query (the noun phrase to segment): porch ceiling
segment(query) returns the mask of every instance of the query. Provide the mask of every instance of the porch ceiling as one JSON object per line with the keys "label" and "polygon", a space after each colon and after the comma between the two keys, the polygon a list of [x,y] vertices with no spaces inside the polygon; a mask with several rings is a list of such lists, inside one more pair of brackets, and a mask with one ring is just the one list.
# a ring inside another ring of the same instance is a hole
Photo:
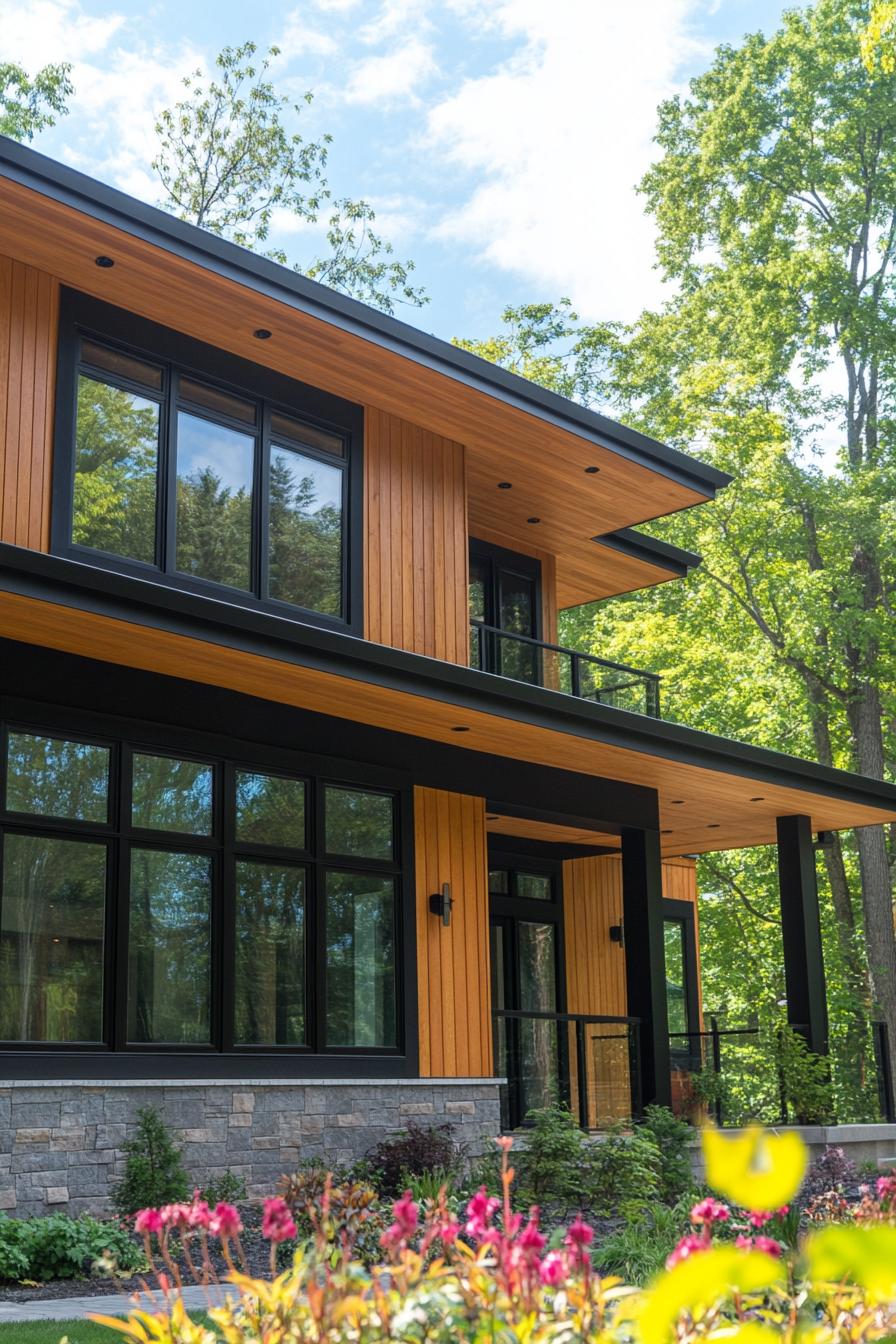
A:
{"label": "porch ceiling", "polygon": [[503,814],[489,812],[486,817],[487,833],[558,844],[596,846],[619,848],[621,844],[619,835],[580,827],[563,825]]}
{"label": "porch ceiling", "polygon": [[806,813],[817,830],[835,830],[896,820],[896,787],[567,696],[290,622],[272,620],[219,603],[173,594],[159,587],[9,546],[0,546],[0,632],[8,638],[212,685],[453,746],[657,789],[665,855],[715,851],[775,842],[777,816]]}

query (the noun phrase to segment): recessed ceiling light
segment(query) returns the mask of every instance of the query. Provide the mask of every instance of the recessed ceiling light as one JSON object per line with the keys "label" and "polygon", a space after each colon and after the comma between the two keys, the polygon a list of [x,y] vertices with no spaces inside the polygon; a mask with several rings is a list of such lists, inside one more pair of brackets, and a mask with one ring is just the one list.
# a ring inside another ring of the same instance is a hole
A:
{"label": "recessed ceiling light", "polygon": [[113,259],[106,255],[100,255],[95,258],[95,264],[99,267],[105,269],[112,268],[115,264]]}
{"label": "recessed ceiling light", "polygon": [[272,334],[270,330],[262,328],[254,330],[253,334],[256,339],[262,340],[266,340],[270,338]]}
{"label": "recessed ceiling light", "polygon": [[498,482],[498,488],[503,490],[507,490],[512,488],[512,484],[506,481]]}
{"label": "recessed ceiling light", "polygon": [[673,833],[671,829],[664,829],[659,833],[662,835],[668,835]]}
{"label": "recessed ceiling light", "polygon": [[672,805],[683,805],[685,800],[681,799],[674,800],[670,800]]}
{"label": "recessed ceiling light", "polygon": [[486,820],[490,821],[499,820],[499,814],[486,814]]}
{"label": "recessed ceiling light", "polygon": [[599,472],[600,468],[592,465],[585,468],[584,470],[586,474],[595,474]]}
{"label": "recessed ceiling light", "polygon": [[751,797],[750,801],[753,802],[763,801],[765,800],[764,796]]}
{"label": "recessed ceiling light", "polygon": [[533,516],[526,519],[528,524],[539,524],[541,521],[540,517]]}
{"label": "recessed ceiling light", "polygon": [[720,823],[709,823],[707,827],[709,829],[716,829],[720,827]]}
{"label": "recessed ceiling light", "polygon": [[450,731],[457,733],[466,732],[470,731],[469,726],[453,726]]}

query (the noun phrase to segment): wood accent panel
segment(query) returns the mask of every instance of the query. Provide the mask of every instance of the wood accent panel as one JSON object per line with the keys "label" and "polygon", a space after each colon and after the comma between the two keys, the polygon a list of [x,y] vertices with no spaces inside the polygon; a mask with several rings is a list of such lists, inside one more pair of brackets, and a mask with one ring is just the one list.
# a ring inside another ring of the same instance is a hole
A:
{"label": "wood accent panel", "polygon": [[[704,501],[705,492],[674,481],[659,471],[633,462],[604,445],[504,402],[500,398],[429,367],[406,349],[389,349],[190,261],[5,178],[0,178],[0,251],[54,275],[64,283],[257,362],[262,354],[252,332],[261,326],[273,332],[263,351],[264,364],[321,388],[386,411],[467,446],[471,505],[481,500],[475,521],[520,531],[530,514],[555,519],[564,536],[586,542],[591,536],[641,522]],[[583,488],[585,466],[600,466],[594,489]],[[114,258],[115,266],[101,271],[93,262],[100,253]],[[515,490],[497,492],[496,482],[510,479]],[[547,548],[564,554],[565,546]],[[499,503],[498,494],[514,497]]]}
{"label": "wood accent panel", "polygon": [[468,554],[464,446],[370,406],[365,413],[365,638],[443,660],[467,664],[469,649],[468,598]]}
{"label": "wood accent panel", "polygon": [[582,828],[565,826],[518,817],[489,813],[487,817],[487,829],[489,833],[574,845],[610,846],[617,849],[620,845],[620,839],[618,835]]}
{"label": "wood accent panel", "polygon": [[[711,852],[776,842],[776,817],[800,812],[810,816],[816,829],[833,830],[896,821],[896,811],[791,786],[770,785],[751,776],[682,763],[656,753],[607,744],[595,738],[544,728],[492,713],[458,708],[447,702],[249,653],[212,640],[195,638],[0,590],[0,630],[5,637],[230,689],[352,721],[371,724],[456,746],[643,785],[658,790],[665,855]],[[455,734],[457,724],[470,729]]]}
{"label": "wood accent panel", "polygon": [[0,256],[0,540],[45,552],[49,547],[51,465],[59,286],[52,276],[11,258]]}
{"label": "wood accent panel", "polygon": [[[420,1074],[429,1077],[491,1077],[493,1072],[489,954],[487,858],[484,799],[417,786],[414,791],[417,898],[417,932]],[[429,911],[429,895],[440,891],[443,883],[450,882],[454,903],[448,928]]]}
{"label": "wood accent panel", "polygon": [[[568,1012],[625,1017],[627,1010],[625,957],[623,945],[610,941],[609,928],[622,922],[622,857],[607,855],[568,860],[563,863],[564,925]],[[602,1067],[589,1099],[592,1127],[630,1115],[631,1109],[625,1043],[605,1039],[612,1029],[594,1026],[589,1045]],[[663,894],[667,899],[686,900],[697,906],[696,865],[692,859],[678,858],[662,861]],[[577,1079],[572,1080],[577,1101]],[[699,969],[699,928],[698,924],[698,965]]]}

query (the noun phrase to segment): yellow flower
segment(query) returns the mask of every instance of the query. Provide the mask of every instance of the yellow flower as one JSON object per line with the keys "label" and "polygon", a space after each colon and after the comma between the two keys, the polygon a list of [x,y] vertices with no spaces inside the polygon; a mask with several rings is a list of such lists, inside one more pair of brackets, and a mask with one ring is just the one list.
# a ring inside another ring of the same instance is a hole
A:
{"label": "yellow flower", "polygon": [[[742,1250],[730,1245],[721,1245],[688,1257],[657,1278],[643,1300],[637,1315],[643,1344],[670,1344],[674,1327],[684,1311],[697,1320],[718,1303],[733,1296],[761,1292],[780,1282],[783,1271],[780,1260],[762,1252]],[[746,1340],[742,1344],[761,1344],[759,1338]]]}
{"label": "yellow flower", "polygon": [[773,1211],[789,1203],[797,1193],[806,1170],[808,1152],[801,1138],[793,1132],[777,1134],[769,1133],[754,1125],[742,1134],[727,1136],[709,1126],[703,1130],[703,1148],[707,1183],[730,1202],[752,1211]]}

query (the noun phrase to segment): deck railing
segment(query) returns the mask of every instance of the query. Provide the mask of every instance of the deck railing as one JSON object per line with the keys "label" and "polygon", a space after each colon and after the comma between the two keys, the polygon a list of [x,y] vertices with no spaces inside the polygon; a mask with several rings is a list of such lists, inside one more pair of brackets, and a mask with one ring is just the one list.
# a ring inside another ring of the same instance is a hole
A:
{"label": "deck railing", "polygon": [[659,675],[557,645],[501,630],[476,620],[471,620],[470,666],[507,678],[563,692],[581,698],[645,714],[655,718],[660,717]]}
{"label": "deck railing", "polygon": [[508,1079],[502,1091],[502,1127],[513,1128],[525,1121],[526,1112],[561,1101],[568,1103],[583,1129],[594,1130],[641,1113],[639,1058],[639,1019],[631,1017],[500,1009],[493,1011],[496,1073]]}

